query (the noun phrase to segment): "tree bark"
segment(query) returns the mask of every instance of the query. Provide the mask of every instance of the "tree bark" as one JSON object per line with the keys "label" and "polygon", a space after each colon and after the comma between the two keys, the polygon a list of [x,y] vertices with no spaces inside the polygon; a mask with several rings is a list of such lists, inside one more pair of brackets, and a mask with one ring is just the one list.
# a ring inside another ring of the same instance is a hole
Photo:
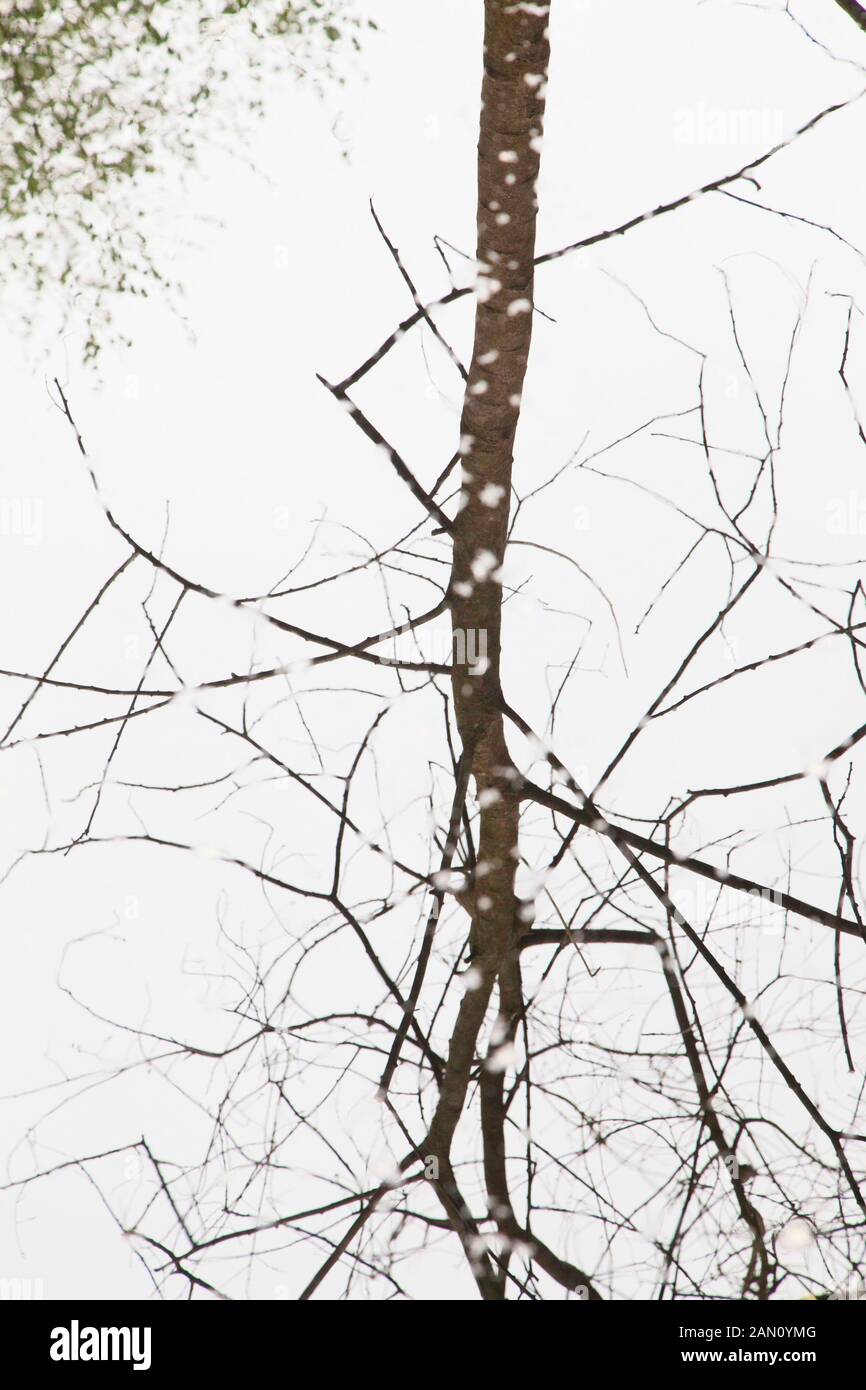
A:
{"label": "tree bark", "polygon": [[[461,422],[462,481],[461,506],[454,528],[453,564],[449,597],[454,638],[453,695],[458,729],[480,804],[477,876],[468,895],[476,986],[465,993],[452,1036],[439,1101],[428,1135],[427,1151],[438,1158],[443,1181],[450,1182],[450,1147],[462,1112],[481,1029],[495,983],[513,954],[519,932],[515,883],[519,814],[515,773],[505,741],[500,682],[502,592],[499,573],[505,556],[515,437],[532,336],[537,187],[549,48],[549,5],[485,0],[484,64],[478,162],[477,256],[478,280],[474,345]],[[473,1262],[482,1297],[502,1298],[504,1280],[485,1260]],[[501,1131],[484,1134],[488,1168],[500,1166]],[[501,1008],[512,1020],[520,1002],[512,997]],[[472,663],[468,654],[486,650],[486,661]],[[501,1121],[495,1101],[483,1107]]]}
{"label": "tree bark", "polygon": [[[481,805],[476,893],[472,894],[472,942],[479,987],[466,994],[452,1041],[439,1105],[431,1129],[431,1139],[447,1154],[463,1105],[478,1034],[504,956],[514,940],[516,907],[514,888],[519,811],[513,769],[504,736],[500,680],[502,567],[507,535],[514,442],[531,341],[538,172],[549,48],[547,29],[550,4],[519,5],[500,0],[485,0],[484,68],[478,163],[478,284],[474,346],[461,423],[463,470],[460,511],[454,527],[453,564],[449,597],[454,637],[453,691],[457,725]],[[471,664],[467,653],[482,650],[486,641],[486,661]]]}
{"label": "tree bark", "polygon": [[866,9],[856,0],[836,0],[836,2],[845,12],[862,30],[866,31]]}

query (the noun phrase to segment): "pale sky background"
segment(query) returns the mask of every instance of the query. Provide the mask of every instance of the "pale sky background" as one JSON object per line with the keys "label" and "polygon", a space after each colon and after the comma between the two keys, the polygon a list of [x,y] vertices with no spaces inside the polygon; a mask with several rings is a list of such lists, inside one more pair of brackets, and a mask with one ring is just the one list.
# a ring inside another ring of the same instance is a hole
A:
{"label": "pale sky background", "polygon": [[[325,98],[288,82],[272,91],[245,158],[208,149],[197,170],[149,192],[174,274],[184,283],[183,321],[158,299],[116,311],[131,348],[108,347],[95,374],[80,365],[78,338],[0,331],[0,496],[35,520],[0,543],[3,668],[38,671],[122,555],[45,383],[60,376],[109,503],[142,543],[158,550],[170,501],[167,561],[215,589],[239,596],[265,592],[302,554],[316,518],[325,516],[317,573],[358,547],[341,524],[380,544],[419,521],[414,501],[314,378],[346,375],[412,306],[367,211],[371,197],[425,299],[448,289],[433,235],[472,252],[481,16],[477,0],[378,0],[369,9],[382,28]],[[696,356],[657,334],[619,280],[641,295],[660,327],[706,352],[710,430],[726,448],[755,448],[757,419],[733,351],[721,274],[726,269],[756,377],[776,404],[787,347],[812,274],[786,420],[778,552],[819,562],[858,561],[866,552],[864,461],[837,373],[847,305],[832,293],[866,298],[863,258],[816,230],[713,196],[539,273],[536,303],[557,322],[538,320],[515,471],[516,489],[525,494],[582,449],[585,455],[658,415],[695,404]],[[718,0],[553,0],[553,54],[541,188],[540,251],[557,248],[741,167],[825,106],[866,88],[866,67],[831,61],[774,5]],[[119,845],[22,863],[1,889],[0,1093],[11,1097],[94,1067],[109,1030],[80,1012],[57,985],[69,983],[98,1012],[207,1037],[220,992],[192,972],[213,967],[219,904],[237,931],[269,929],[261,898],[221,863]],[[546,711],[545,664],[565,661],[588,627],[575,696],[558,717],[556,751],[591,782],[690,642],[723,601],[727,576],[719,555],[699,560],[637,637],[641,612],[695,537],[681,520],[628,485],[575,472],[529,508],[519,534],[574,554],[617,608],[629,677],[625,676],[607,603],[572,570],[518,549],[512,581],[534,575],[550,606],[515,599],[505,673],[508,696],[540,730]],[[825,648],[719,702],[693,702],[670,737],[651,731],[611,785],[607,805],[655,816],[674,793],[811,766],[865,716],[848,650]],[[72,1173],[0,1201],[0,1277],[40,1279],[47,1297],[143,1297],[150,1287],[132,1251],[83,1178]],[[744,193],[833,228],[866,247],[862,170],[866,98],[780,154]],[[97,775],[108,748],[103,734],[43,746],[46,795],[32,746],[2,754],[0,844],[5,868],[25,849],[62,841],[80,828],[84,803],[67,801]],[[429,376],[415,335],[358,396],[427,482],[456,447],[459,386],[428,338]],[[136,811],[166,835],[181,825],[198,844],[261,856],[267,835],[252,813],[277,822],[289,871],[316,870],[317,826],[305,816],[286,822],[278,796],[213,819],[115,790],[96,831],[134,830]],[[94,1091],[46,1122],[38,1164],[150,1134],[180,1146],[186,1110],[144,1082]],[[191,602],[174,643],[188,681],[216,676],[288,650],[246,617]],[[150,580],[142,568],[64,662],[68,677],[134,685],[148,639],[134,607]],[[235,759],[180,709],[135,736],[117,776],[218,775]],[[706,483],[694,447],[655,438],[598,462],[706,513]],[[388,623],[375,579],[310,596],[284,615],[345,639]],[[731,634],[738,660],[803,637],[802,613],[769,589]],[[423,752],[411,708],[401,709],[379,792],[383,806],[412,805]],[[866,39],[830,0],[794,0],[793,11],[832,50],[866,66]],[[32,1159],[21,1133],[54,1103],[51,1090],[0,1107],[0,1146],[16,1178]],[[303,711],[328,748],[358,739],[355,696],[309,695]],[[82,721],[106,706],[82,696],[48,696],[27,731]],[[805,895],[821,899],[833,854],[793,835]],[[278,1269],[258,1272],[255,1296],[294,1296],[309,1265],[297,1251]],[[860,1072],[808,1076],[827,1104],[848,1115],[863,1080]],[[813,784],[767,809],[767,825],[821,814]],[[727,803],[701,812],[695,844],[744,825]],[[434,1257],[416,1285],[425,1297],[451,1297],[452,1266]],[[866,328],[859,319],[849,365],[866,416]],[[470,341],[467,301],[440,320],[464,353]],[[798,964],[827,974],[826,940],[818,936]],[[0,686],[0,710],[11,717],[27,686]],[[330,669],[330,680],[364,685],[368,672]],[[853,825],[866,811],[856,780],[849,800]],[[746,867],[773,862],[773,850],[758,844]],[[286,748],[303,745],[300,724],[288,724]],[[136,1183],[120,1163],[108,1186]],[[406,590],[417,611],[433,590]],[[750,828],[765,813],[749,803]]]}

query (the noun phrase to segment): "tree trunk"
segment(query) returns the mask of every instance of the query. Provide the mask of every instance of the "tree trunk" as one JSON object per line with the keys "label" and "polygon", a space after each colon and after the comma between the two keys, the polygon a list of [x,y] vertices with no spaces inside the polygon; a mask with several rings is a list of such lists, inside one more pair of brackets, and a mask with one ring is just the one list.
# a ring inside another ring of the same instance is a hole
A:
{"label": "tree trunk", "polygon": [[[465,994],[453,1032],[439,1102],[429,1131],[427,1151],[439,1159],[443,1198],[453,1219],[455,1205],[469,1219],[450,1174],[450,1147],[463,1107],[485,1013],[503,964],[510,959],[518,923],[515,883],[519,809],[501,713],[500,658],[502,592],[499,575],[505,552],[510,500],[513,450],[532,335],[537,184],[549,50],[548,31],[549,3],[519,4],[485,0],[485,49],[478,165],[478,285],[474,347],[461,424],[463,471],[461,507],[455,526],[450,601],[454,639],[453,691],[458,731],[471,759],[471,773],[480,803],[477,880],[467,900],[471,906],[473,957],[478,986]],[[502,1279],[474,1260],[483,1297],[502,1297]],[[472,664],[466,655],[486,650],[486,662]],[[497,1144],[502,1136],[490,1134],[484,1144]],[[515,1001],[509,998],[507,1012],[513,1016]]]}

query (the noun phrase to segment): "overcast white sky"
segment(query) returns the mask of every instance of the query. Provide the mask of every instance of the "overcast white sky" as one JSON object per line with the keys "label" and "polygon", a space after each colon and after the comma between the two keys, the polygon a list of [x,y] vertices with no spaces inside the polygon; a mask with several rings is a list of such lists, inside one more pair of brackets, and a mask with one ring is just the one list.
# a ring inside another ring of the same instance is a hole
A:
{"label": "overcast white sky", "polygon": [[[121,555],[45,382],[61,377],[108,501],[144,544],[158,550],[170,502],[167,560],[225,594],[261,594],[298,559],[321,516],[319,569],[358,548],[342,526],[384,543],[419,520],[412,500],[315,379],[345,375],[412,306],[368,215],[370,197],[426,300],[448,288],[433,236],[472,252],[481,19],[478,0],[377,0],[370,10],[382,28],[325,98],[288,83],[272,91],[245,158],[209,149],[183,183],[160,186],[155,220],[184,291],[183,321],[157,299],[117,312],[133,346],[106,349],[97,375],[81,366],[75,335],[62,342],[0,330],[0,497],[32,506],[29,534],[9,525],[1,543],[3,668],[39,671]],[[832,517],[866,514],[861,455],[837,374],[846,307],[832,292],[866,298],[863,259],[839,241],[716,195],[539,273],[537,305],[555,320],[537,326],[514,479],[524,494],[570,459],[695,402],[696,355],[654,331],[625,285],[644,298],[659,326],[709,355],[708,398],[726,448],[755,448],[756,419],[735,359],[720,266],[729,277],[756,377],[776,402],[789,340],[812,276],[786,431],[778,551],[819,561],[861,558],[866,535]],[[866,87],[866,70],[828,58],[775,5],[722,0],[553,0],[553,54],[542,181],[539,250],[555,249],[740,167],[825,106]],[[91,1069],[108,1033],[58,990],[58,971],[98,1012],[210,1033],[220,992],[190,972],[212,961],[219,901],[238,931],[265,929],[261,902],[218,863],[120,846],[23,863],[1,889],[0,1092],[10,1096]],[[592,781],[685,647],[722,600],[727,574],[717,554],[672,587],[665,618],[634,633],[643,608],[694,538],[679,517],[629,486],[578,474],[528,512],[523,534],[576,555],[617,609],[628,676],[606,601],[577,575],[521,550],[511,579],[535,577],[549,602],[515,599],[505,681],[526,716],[545,724],[545,664],[565,661],[586,628],[577,693],[557,724],[558,752]],[[608,804],[654,816],[672,793],[811,765],[864,715],[849,656],[841,651],[744,692],[727,707],[694,704],[670,739],[650,735],[612,785]],[[139,1265],[86,1181],[73,1173],[2,1201],[0,1276],[42,1279],[46,1296],[142,1296],[150,1287]],[[866,99],[783,152],[744,193],[824,224],[866,247],[862,170]],[[44,748],[44,785],[32,746],[4,753],[0,776],[2,860],[76,832],[85,802],[68,803],[102,766],[103,735]],[[454,449],[461,391],[428,338],[429,375],[415,336],[364,389],[363,402],[428,481]],[[185,1109],[143,1082],[93,1092],[47,1122],[39,1162],[152,1133],[182,1144]],[[147,637],[131,599],[147,592],[141,573],[67,660],[66,674],[126,685],[138,679]],[[191,609],[179,643],[189,680],[213,677],[283,649],[244,616]],[[182,753],[185,775],[215,776],[231,761],[178,711],[136,742],[138,776],[170,780]],[[659,438],[606,459],[610,468],[698,508],[704,496],[688,446]],[[297,620],[348,639],[388,622],[374,584],[360,583],[297,608]],[[768,594],[732,636],[739,657],[804,636],[800,614]],[[262,853],[265,833],[250,804],[217,821],[201,805],[183,823],[199,844]],[[828,48],[866,65],[866,40],[830,0],[793,0],[792,10]],[[401,710],[392,761],[381,768],[383,805],[411,804],[418,728]],[[53,1103],[51,1091],[1,1106],[0,1145],[16,1176],[30,1161],[19,1137]],[[358,737],[351,700],[321,695],[303,709],[329,748]],[[316,827],[305,821],[278,826],[289,863],[316,864]],[[145,803],[118,790],[104,809],[101,834],[131,828]],[[75,696],[46,702],[45,728],[82,720],[97,706]],[[857,1094],[858,1079],[810,1078],[843,1113]],[[442,320],[465,352],[472,319],[465,303]],[[866,413],[866,327],[850,359]],[[723,805],[695,830],[701,843],[732,828]],[[301,1278],[291,1265],[255,1286],[266,1297]],[[819,813],[813,792],[784,803],[791,820]],[[184,816],[172,805],[149,822],[167,834]],[[1,713],[12,715],[25,687],[0,688]],[[433,1267],[418,1289],[446,1297]],[[827,868],[804,844],[804,875]],[[292,723],[285,746],[302,746],[302,729]],[[112,1185],[137,1181],[119,1165]],[[866,809],[855,785],[852,818]]]}

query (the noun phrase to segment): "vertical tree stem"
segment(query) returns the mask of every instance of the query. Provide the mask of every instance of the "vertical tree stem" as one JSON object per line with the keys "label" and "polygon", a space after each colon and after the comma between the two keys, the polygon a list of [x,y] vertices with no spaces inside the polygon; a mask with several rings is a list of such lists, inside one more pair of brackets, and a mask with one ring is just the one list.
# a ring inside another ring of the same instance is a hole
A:
{"label": "vertical tree stem", "polygon": [[[440,1097],[428,1137],[428,1148],[448,1169],[451,1144],[464,1104],[480,1031],[494,985],[515,941],[516,922],[515,880],[519,810],[501,712],[500,664],[502,592],[499,573],[505,556],[514,444],[532,335],[537,186],[549,49],[549,3],[521,4],[485,0],[484,66],[478,162],[477,252],[479,267],[474,346],[461,423],[463,470],[461,507],[455,527],[450,599],[454,640],[453,691],[457,724],[464,749],[470,750],[471,773],[481,805],[478,850],[479,876],[470,895],[476,988],[466,993],[454,1028]],[[484,1297],[501,1296],[488,1287],[479,1279]],[[471,663],[479,651],[486,651],[486,661]]]}

